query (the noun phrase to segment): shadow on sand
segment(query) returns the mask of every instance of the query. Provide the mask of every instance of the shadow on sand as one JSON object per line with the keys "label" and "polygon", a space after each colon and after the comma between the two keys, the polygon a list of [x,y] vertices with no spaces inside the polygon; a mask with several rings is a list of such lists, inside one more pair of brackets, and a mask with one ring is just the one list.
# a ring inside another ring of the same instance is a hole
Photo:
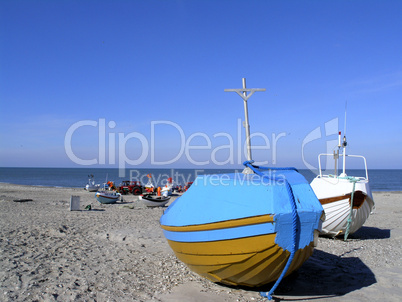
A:
{"label": "shadow on sand", "polygon": [[380,229],[375,227],[371,227],[363,226],[357,231],[349,236],[350,239],[364,240],[373,239],[386,239],[391,237],[391,233],[390,229]]}
{"label": "shadow on sand", "polygon": [[[274,301],[292,301],[313,300],[338,296],[342,296],[349,293],[371,285],[377,282],[374,274],[359,258],[355,257],[342,258],[316,249],[313,254],[302,266],[299,270],[284,278],[276,290],[273,297]],[[246,288],[241,288],[250,291],[268,292],[272,287],[274,282],[263,287],[254,289]]]}
{"label": "shadow on sand", "polygon": [[[303,265],[300,269],[283,280],[275,292],[277,296],[275,301],[289,301],[312,300],[324,298],[328,297],[341,296],[362,288],[367,287],[377,282],[374,273],[357,257],[350,257],[346,258],[315,249],[313,254]],[[349,239],[354,240],[386,239],[391,237],[391,230],[364,226],[356,232],[348,237]],[[270,285],[258,291],[269,291],[273,284]]]}

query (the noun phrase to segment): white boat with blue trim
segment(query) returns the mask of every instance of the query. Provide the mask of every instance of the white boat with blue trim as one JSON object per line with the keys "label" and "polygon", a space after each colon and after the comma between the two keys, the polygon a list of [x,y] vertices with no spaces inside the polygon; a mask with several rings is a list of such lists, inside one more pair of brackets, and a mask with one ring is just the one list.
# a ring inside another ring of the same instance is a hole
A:
{"label": "white boat with blue trim", "polygon": [[95,198],[102,204],[111,204],[115,203],[120,199],[121,195],[121,194],[115,191],[109,191],[105,190],[103,191],[99,191],[95,193]]}
{"label": "white boat with blue trim", "polygon": [[[311,186],[324,209],[325,213],[325,220],[323,223],[321,234],[326,236],[333,237],[343,234],[345,241],[349,235],[354,233],[361,228],[368,218],[375,205],[369,183],[368,173],[366,160],[364,156],[346,154],[346,148],[347,144],[345,135],[341,143],[341,132],[339,132],[339,141],[337,150],[332,154],[321,154],[318,156],[319,168],[319,175],[311,181]],[[346,157],[353,158],[360,158],[364,161],[365,176],[348,176],[346,173]],[[321,166],[321,157],[331,157],[333,156],[335,164],[334,174],[324,175]],[[338,159],[342,156],[342,171],[338,176]],[[339,154],[339,148],[343,148],[342,154]]]}

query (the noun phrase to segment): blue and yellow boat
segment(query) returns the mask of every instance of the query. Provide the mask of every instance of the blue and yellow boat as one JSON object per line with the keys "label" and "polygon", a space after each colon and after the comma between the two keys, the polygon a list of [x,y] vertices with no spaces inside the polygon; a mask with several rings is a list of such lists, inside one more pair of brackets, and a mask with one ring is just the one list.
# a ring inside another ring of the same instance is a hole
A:
{"label": "blue and yellow boat", "polygon": [[287,274],[299,268],[313,253],[314,245],[320,231],[323,208],[304,177],[292,168],[283,170],[270,170],[256,174],[237,173],[199,176],[189,190],[171,204],[160,219],[161,226],[169,244],[179,260],[185,263],[191,270],[212,281],[234,286],[258,287],[278,279],[292,256],[292,260],[288,265]]}
{"label": "blue and yellow boat", "polygon": [[242,173],[220,174],[199,176],[187,192],[173,202],[163,214],[160,221],[164,234],[177,257],[196,273],[212,281],[234,286],[258,287],[277,280],[270,292],[265,295],[271,300],[271,295],[282,278],[300,267],[312,254],[322,223],[323,208],[305,178],[295,168],[266,168],[254,166],[251,157],[250,136],[248,120],[247,101],[255,91],[265,91],[265,89],[246,89],[243,78],[243,89],[230,89],[224,90],[237,92],[244,99],[246,138],[248,149],[246,167]]}

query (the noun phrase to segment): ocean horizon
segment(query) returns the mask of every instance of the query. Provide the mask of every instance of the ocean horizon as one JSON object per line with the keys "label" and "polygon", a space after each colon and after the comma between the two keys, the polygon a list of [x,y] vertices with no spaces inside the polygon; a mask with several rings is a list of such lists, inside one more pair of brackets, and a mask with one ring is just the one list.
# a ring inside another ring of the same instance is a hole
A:
{"label": "ocean horizon", "polygon": [[[95,182],[101,184],[112,181],[118,184],[124,180],[138,180],[145,184],[148,180],[147,175],[152,173],[153,181],[156,186],[163,186],[169,177],[173,178],[174,182],[179,185],[184,185],[188,182],[194,181],[197,175],[210,174],[223,174],[228,173],[241,172],[243,169],[195,169],[191,168],[185,169],[169,169],[145,168],[120,170],[117,168],[39,168],[8,167],[4,168],[0,168],[0,182],[23,185],[58,187],[63,187],[84,188],[88,181],[89,175],[94,175]],[[402,169],[369,169],[368,173],[370,185],[372,191],[402,191]],[[307,169],[299,169],[299,171],[306,179],[310,183],[316,177],[316,173]],[[365,176],[365,170],[351,169],[346,171],[349,176]],[[327,174],[332,174],[332,170]]]}

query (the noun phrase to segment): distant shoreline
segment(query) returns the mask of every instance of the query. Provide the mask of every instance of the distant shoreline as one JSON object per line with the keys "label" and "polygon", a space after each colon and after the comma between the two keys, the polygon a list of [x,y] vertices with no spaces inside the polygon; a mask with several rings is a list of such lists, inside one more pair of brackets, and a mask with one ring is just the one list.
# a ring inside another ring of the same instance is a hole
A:
{"label": "distant shoreline", "polygon": [[[148,174],[152,175],[153,184],[157,186],[163,186],[166,182],[168,178],[172,178],[175,184],[180,185],[184,185],[195,180],[198,175],[209,174],[223,174],[240,173],[243,169],[170,169],[166,168],[160,169],[147,169],[141,168],[121,171],[113,168],[99,168],[97,169],[87,168],[0,168],[0,182],[7,183],[51,187],[62,187],[83,188],[88,182],[88,176],[93,175],[96,183],[101,185],[108,181],[112,181],[118,184],[124,180],[134,180],[141,181],[144,185],[149,181]],[[391,169],[389,170],[369,170],[368,175],[372,192],[402,191],[402,170]],[[309,184],[318,175],[307,169],[298,169],[299,173],[303,175]],[[360,169],[347,169],[347,174],[359,177],[366,177],[365,171]],[[274,173],[280,173],[281,170],[270,170]],[[331,174],[333,171],[326,171],[322,174]]]}
{"label": "distant shoreline", "polygon": [[[1,182],[0,180],[0,184],[10,185],[21,186],[31,187],[46,188],[51,188],[70,189],[81,189],[81,187],[84,192],[85,190],[85,186],[79,187],[61,186],[57,186],[39,185],[34,185],[22,184],[18,184],[7,182]],[[397,194],[402,193],[402,190],[389,190],[391,191],[383,190],[372,190],[373,193],[393,193]]]}
{"label": "distant shoreline", "polygon": [[[234,167],[226,167],[188,167],[184,168],[172,167],[124,167],[125,170],[135,169],[146,170],[204,170],[237,170],[244,169],[244,166]],[[86,166],[74,167],[6,167],[2,166],[0,169],[58,169],[114,169],[121,169],[118,167],[90,167]],[[402,170],[402,168],[368,168],[368,171],[377,170]],[[349,168],[347,169],[352,171],[357,170],[363,170],[359,168]],[[298,170],[311,170],[306,168],[294,167]],[[276,168],[282,168],[282,166],[272,166],[268,165],[269,167]],[[327,170],[330,171],[331,169]]]}

